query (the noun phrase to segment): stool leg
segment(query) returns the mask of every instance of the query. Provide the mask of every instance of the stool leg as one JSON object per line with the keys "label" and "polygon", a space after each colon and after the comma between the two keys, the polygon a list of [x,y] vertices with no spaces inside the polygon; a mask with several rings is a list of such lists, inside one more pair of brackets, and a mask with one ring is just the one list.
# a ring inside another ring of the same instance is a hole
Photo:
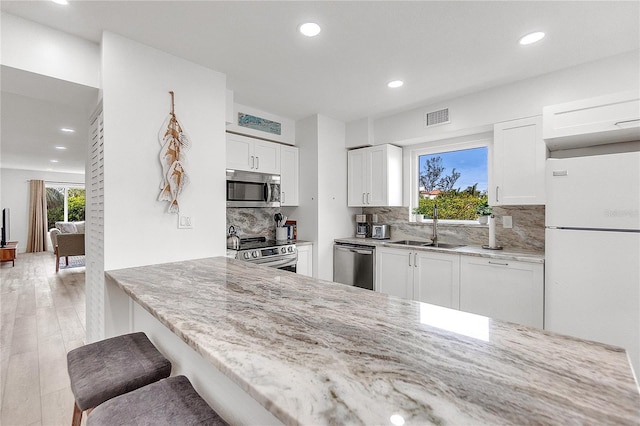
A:
{"label": "stool leg", "polygon": [[82,412],[79,408],[76,402],[74,402],[74,409],[72,421],[72,426],[80,426],[82,417]]}

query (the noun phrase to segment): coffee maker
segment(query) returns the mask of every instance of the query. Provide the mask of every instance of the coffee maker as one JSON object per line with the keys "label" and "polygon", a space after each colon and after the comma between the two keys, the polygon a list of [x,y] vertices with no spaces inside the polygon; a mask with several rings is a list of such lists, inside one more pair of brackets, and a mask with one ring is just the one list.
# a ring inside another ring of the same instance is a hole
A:
{"label": "coffee maker", "polygon": [[371,237],[372,223],[372,219],[371,215],[360,214],[355,216],[356,224],[356,238],[366,238]]}

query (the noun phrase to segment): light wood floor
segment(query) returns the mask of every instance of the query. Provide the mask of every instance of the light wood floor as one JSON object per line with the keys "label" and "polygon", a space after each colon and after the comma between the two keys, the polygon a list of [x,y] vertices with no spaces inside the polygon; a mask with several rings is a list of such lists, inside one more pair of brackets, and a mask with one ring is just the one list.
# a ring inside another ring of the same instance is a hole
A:
{"label": "light wood floor", "polygon": [[4,426],[23,425],[70,425],[73,411],[73,398],[70,388],[66,364],[66,352],[85,343],[85,267],[62,269],[55,274],[55,257],[51,252],[37,253],[19,254],[13,268],[10,262],[0,264],[0,387],[1,413],[0,424]]}

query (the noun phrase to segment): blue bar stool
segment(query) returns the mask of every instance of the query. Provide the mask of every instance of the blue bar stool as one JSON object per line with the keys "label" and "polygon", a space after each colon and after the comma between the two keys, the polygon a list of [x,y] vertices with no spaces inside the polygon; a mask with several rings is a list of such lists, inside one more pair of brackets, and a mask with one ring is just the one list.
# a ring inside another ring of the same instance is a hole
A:
{"label": "blue bar stool", "polygon": [[70,351],[67,355],[68,374],[70,378],[71,388],[75,398],[72,426],[80,425],[83,411],[89,410],[110,399],[158,381],[169,376],[171,372],[171,363],[165,358],[142,332],[138,332],[119,336],[88,344]]}

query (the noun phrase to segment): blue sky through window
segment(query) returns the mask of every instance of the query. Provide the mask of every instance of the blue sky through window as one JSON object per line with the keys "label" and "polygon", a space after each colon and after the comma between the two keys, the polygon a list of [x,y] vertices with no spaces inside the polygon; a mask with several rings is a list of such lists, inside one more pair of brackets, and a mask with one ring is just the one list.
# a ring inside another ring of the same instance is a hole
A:
{"label": "blue sky through window", "polygon": [[445,168],[442,177],[451,174],[453,167],[461,175],[454,185],[454,189],[464,190],[468,187],[478,183],[477,189],[482,192],[487,191],[488,185],[488,164],[487,160],[488,150],[486,146],[477,148],[423,155],[419,156],[419,174],[422,173],[427,160],[438,156],[442,158],[442,164]]}

